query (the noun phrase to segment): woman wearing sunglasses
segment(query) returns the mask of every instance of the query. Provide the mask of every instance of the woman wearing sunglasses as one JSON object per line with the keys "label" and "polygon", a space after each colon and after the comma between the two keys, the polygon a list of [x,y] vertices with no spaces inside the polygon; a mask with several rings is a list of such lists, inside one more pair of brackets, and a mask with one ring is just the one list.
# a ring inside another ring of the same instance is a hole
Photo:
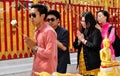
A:
{"label": "woman wearing sunglasses", "polygon": [[27,45],[32,51],[34,55],[34,60],[33,65],[32,72],[31,76],[38,76],[34,74],[36,73],[34,72],[47,72],[51,74],[54,72],[56,72],[57,66],[57,45],[56,47],[57,43],[56,45],[57,39],[57,35],[53,28],[48,25],[45,21],[47,13],[47,7],[43,5],[37,4],[33,4],[31,7],[29,16],[32,23],[35,27],[34,40],[33,40],[26,36],[24,38],[25,42]]}
{"label": "woman wearing sunglasses", "polygon": [[54,28],[57,34],[57,40],[58,54],[58,61],[57,72],[62,73],[66,73],[67,65],[68,64],[70,64],[69,47],[68,48],[69,38],[69,34],[67,30],[63,28],[59,25],[60,21],[60,13],[58,11],[54,10],[50,10],[48,13],[46,20],[47,20],[48,24]]}

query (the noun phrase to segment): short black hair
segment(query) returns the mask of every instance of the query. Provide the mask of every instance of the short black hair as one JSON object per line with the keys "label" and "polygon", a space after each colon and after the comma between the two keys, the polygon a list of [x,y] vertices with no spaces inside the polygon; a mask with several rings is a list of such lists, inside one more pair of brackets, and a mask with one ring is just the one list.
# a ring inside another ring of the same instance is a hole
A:
{"label": "short black hair", "polygon": [[38,9],[40,15],[42,14],[46,14],[45,15],[44,21],[45,20],[48,12],[47,6],[40,4],[35,4],[31,5],[31,8],[35,8]]}
{"label": "short black hair", "polygon": [[53,15],[58,19],[60,19],[61,18],[60,13],[56,10],[50,10],[47,15]]}

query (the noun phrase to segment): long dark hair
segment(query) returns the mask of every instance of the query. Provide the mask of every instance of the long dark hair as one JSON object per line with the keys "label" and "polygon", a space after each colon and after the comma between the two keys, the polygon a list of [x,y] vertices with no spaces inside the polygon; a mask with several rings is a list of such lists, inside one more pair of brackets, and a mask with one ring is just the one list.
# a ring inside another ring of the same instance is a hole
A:
{"label": "long dark hair", "polygon": [[96,20],[95,19],[91,12],[85,12],[82,14],[82,18],[83,16],[85,18],[86,28],[87,29],[83,29],[82,27],[82,33],[83,31],[85,36],[90,34],[90,32],[91,34],[94,29],[96,24]]}

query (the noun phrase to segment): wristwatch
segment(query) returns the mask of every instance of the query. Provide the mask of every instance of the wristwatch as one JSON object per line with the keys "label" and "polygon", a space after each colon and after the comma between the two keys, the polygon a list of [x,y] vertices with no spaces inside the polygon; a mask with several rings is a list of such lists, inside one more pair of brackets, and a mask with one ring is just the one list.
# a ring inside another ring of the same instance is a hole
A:
{"label": "wristwatch", "polygon": [[37,46],[36,46],[31,50],[34,52],[36,52],[37,51],[39,47]]}

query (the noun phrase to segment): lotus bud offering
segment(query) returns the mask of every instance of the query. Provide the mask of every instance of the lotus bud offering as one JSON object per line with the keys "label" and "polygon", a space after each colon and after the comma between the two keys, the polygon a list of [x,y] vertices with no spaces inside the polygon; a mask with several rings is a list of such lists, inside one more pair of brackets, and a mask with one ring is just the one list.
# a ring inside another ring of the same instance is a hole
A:
{"label": "lotus bud offering", "polygon": [[16,20],[12,20],[11,23],[13,27],[15,27],[17,23],[17,21]]}

